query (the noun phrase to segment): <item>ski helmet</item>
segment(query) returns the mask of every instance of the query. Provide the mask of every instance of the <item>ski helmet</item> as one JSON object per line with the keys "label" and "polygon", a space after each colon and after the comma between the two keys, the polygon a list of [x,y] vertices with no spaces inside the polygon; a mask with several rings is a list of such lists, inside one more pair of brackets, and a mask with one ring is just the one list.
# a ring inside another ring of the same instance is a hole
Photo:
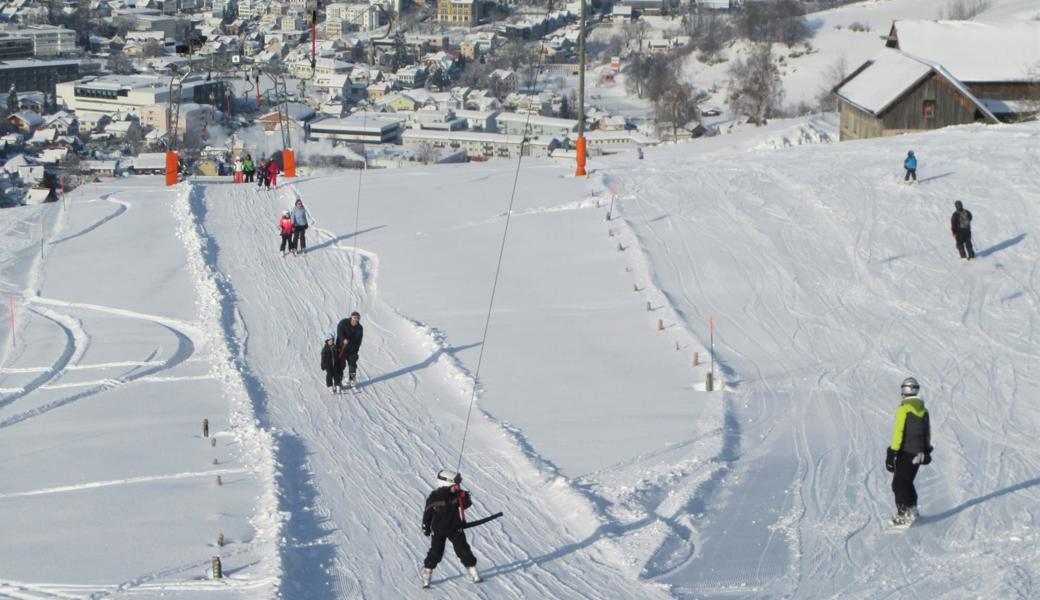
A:
{"label": "ski helmet", "polygon": [[917,380],[913,377],[909,377],[904,379],[901,385],[901,392],[904,397],[915,396],[919,393],[920,386]]}
{"label": "ski helmet", "polygon": [[324,337],[324,341],[328,342],[326,341],[334,340],[335,338],[334,334],[330,333],[326,333]]}
{"label": "ski helmet", "polygon": [[357,317],[359,320],[361,316],[359,312],[355,311],[353,311],[350,316],[353,318],[353,317]]}
{"label": "ski helmet", "polygon": [[292,216],[290,210],[284,210],[283,212],[283,216],[286,217]]}
{"label": "ski helmet", "polygon": [[437,487],[449,487],[453,485],[461,483],[462,479],[461,474],[458,473],[450,469],[443,469],[437,474],[436,483]]}

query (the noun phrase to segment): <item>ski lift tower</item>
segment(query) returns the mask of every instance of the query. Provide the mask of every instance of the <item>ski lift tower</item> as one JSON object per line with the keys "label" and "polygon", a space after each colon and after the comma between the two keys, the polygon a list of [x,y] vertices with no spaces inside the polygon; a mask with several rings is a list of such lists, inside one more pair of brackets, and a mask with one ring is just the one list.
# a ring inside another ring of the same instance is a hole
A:
{"label": "ski lift tower", "polygon": [[183,83],[191,73],[191,66],[190,61],[185,72],[181,74],[173,67],[174,71],[171,77],[167,114],[167,148],[165,166],[165,185],[170,186],[178,184],[179,164],[179,156],[177,150],[179,116],[182,97]]}

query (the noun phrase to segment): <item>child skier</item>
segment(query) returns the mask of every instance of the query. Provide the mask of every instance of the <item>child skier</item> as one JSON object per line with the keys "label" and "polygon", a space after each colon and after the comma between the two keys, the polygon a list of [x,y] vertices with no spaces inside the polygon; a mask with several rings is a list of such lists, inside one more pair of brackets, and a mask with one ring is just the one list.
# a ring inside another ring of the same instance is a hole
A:
{"label": "child skier", "polygon": [[281,237],[281,241],[280,250],[283,257],[285,256],[287,247],[287,245],[290,252],[295,252],[295,248],[292,244],[293,229],[293,225],[290,211],[285,209],[279,222],[279,229]]}
{"label": "child skier", "polygon": [[248,153],[243,161],[244,182],[248,183],[252,183],[254,180],[255,170],[255,166],[251,157]]}
{"label": "child skier", "polygon": [[476,568],[477,561],[466,539],[463,527],[465,523],[465,509],[472,505],[469,493],[461,488],[462,475],[445,468],[438,473],[436,483],[437,488],[428,496],[422,521],[422,530],[424,535],[431,538],[431,547],[425,559],[421,573],[421,581],[424,588],[429,588],[432,572],[443,557],[446,541],[451,541],[456,554],[466,569],[471,581],[478,583],[482,581]]}
{"label": "child skier", "polygon": [[267,162],[266,166],[268,175],[267,182],[268,185],[277,188],[277,176],[279,172],[279,166],[275,160],[272,159]]}
{"label": "child skier", "polygon": [[233,162],[234,180],[235,183],[242,183],[244,180],[244,165],[243,161],[241,157],[235,157]]}
{"label": "child skier", "polygon": [[324,342],[321,353],[321,368],[326,374],[326,384],[330,392],[335,394],[340,392],[343,372],[343,363],[339,356],[335,343],[335,336],[330,333],[325,335]]}
{"label": "child skier", "polygon": [[916,379],[909,377],[904,380],[901,385],[902,400],[896,412],[895,421],[891,444],[887,449],[885,465],[887,471],[893,474],[892,488],[898,513],[889,521],[889,526],[895,528],[907,528],[918,518],[917,503],[918,497],[913,483],[920,465],[930,464],[932,448],[930,444],[930,421],[928,412],[918,394],[920,387]]}
{"label": "child skier", "polygon": [[266,166],[266,162],[261,158],[257,167],[257,191],[263,188],[268,184],[267,180],[267,176],[268,172]]}
{"label": "child skier", "polygon": [[955,210],[951,217],[951,231],[956,243],[957,249],[962,260],[973,260],[975,256],[972,240],[971,225],[973,217],[971,212],[965,208],[959,199],[955,203]]}
{"label": "child skier", "polygon": [[906,171],[904,178],[904,182],[910,181],[911,177],[915,183],[917,180],[916,174],[917,162],[916,156],[912,150],[910,150],[904,162],[904,167]]}

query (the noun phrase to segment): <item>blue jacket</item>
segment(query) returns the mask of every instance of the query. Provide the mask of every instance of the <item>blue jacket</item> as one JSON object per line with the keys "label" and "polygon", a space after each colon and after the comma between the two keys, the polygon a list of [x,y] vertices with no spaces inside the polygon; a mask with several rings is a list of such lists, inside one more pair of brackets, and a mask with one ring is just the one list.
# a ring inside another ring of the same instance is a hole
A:
{"label": "blue jacket", "polygon": [[904,166],[906,169],[915,170],[917,166],[917,161],[916,156],[908,156],[904,162]]}
{"label": "blue jacket", "polygon": [[305,207],[293,207],[291,210],[291,216],[294,227],[304,227],[308,226],[308,222],[307,211]]}

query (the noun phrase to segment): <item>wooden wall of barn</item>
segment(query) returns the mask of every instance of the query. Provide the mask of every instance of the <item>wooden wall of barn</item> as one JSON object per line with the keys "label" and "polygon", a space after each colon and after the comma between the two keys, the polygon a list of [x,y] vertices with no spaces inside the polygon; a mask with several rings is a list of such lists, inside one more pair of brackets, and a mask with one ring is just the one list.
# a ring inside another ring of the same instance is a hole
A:
{"label": "wooden wall of barn", "polygon": [[986,82],[984,83],[969,83],[965,84],[977,98],[982,98],[1000,100],[1025,100],[1040,99],[1040,82]]}
{"label": "wooden wall of barn", "polygon": [[880,137],[883,132],[883,126],[881,120],[870,113],[863,111],[840,98],[839,97],[840,126],[839,141],[853,140]]}
{"label": "wooden wall of barn", "polygon": [[[953,125],[971,123],[976,120],[976,108],[950,82],[933,74],[892,105],[882,116],[883,127],[887,130],[929,130]],[[934,101],[934,110],[931,117],[926,121],[924,117],[924,101]]]}

